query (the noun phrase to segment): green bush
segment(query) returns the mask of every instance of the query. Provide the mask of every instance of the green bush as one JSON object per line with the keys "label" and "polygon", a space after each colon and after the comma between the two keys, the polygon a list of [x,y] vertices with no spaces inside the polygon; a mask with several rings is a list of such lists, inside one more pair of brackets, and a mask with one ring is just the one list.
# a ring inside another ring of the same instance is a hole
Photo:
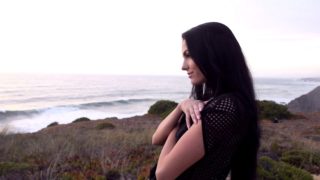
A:
{"label": "green bush", "polygon": [[90,121],[90,119],[86,117],[82,117],[80,118],[79,118],[73,121],[72,123],[74,123],[81,122]]}
{"label": "green bush", "polygon": [[258,179],[265,180],[271,180],[275,179],[284,180],[312,180],[313,178],[310,173],[304,170],[300,169],[281,161],[279,162],[275,161],[268,157],[264,156],[263,156],[259,158],[257,173],[258,171]]}
{"label": "green bush", "polygon": [[57,122],[53,122],[51,123],[47,126],[47,128],[50,127],[56,126],[60,124]]}
{"label": "green bush", "polygon": [[286,106],[285,105],[277,104],[276,102],[272,101],[263,100],[261,101],[257,101],[258,105],[258,111],[260,120],[261,119],[273,119],[271,120],[278,119],[283,119],[290,118],[292,115],[288,110]]}
{"label": "green bush", "polygon": [[279,142],[275,141],[273,141],[270,145],[270,150],[269,148],[270,153],[271,153],[277,156],[277,157],[282,156],[280,155],[284,152],[282,151],[285,151],[285,148],[281,146]]}
{"label": "green bush", "polygon": [[302,168],[303,164],[305,164],[307,160],[308,161],[310,153],[304,151],[292,150],[294,151],[289,151],[282,154],[281,160],[297,167]]}
{"label": "green bush", "polygon": [[8,162],[0,162],[0,175],[4,175],[11,172],[20,172],[25,170],[29,170],[35,168],[34,166],[26,163],[22,163]]}
{"label": "green bush", "polygon": [[319,169],[317,172],[316,169],[318,169],[313,167],[320,167],[320,155],[319,153],[306,151],[300,150],[292,150],[290,151],[284,152],[281,158],[281,160],[292,165],[306,170],[313,173],[318,173]]}
{"label": "green bush", "polygon": [[151,106],[148,111],[148,114],[151,114],[158,115],[163,118],[167,116],[177,105],[177,103],[173,101],[167,100],[160,100],[158,101]]}
{"label": "green bush", "polygon": [[100,130],[103,129],[114,129],[115,127],[116,126],[109,122],[102,122],[104,123],[99,123],[96,127],[96,129]]}

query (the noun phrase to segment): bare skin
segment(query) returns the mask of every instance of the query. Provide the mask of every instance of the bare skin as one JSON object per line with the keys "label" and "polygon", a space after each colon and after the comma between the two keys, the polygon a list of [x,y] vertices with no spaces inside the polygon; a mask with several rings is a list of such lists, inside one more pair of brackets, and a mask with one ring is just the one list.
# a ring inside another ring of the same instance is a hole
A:
{"label": "bare skin", "polygon": [[[201,112],[206,102],[191,99],[187,99],[178,104],[178,105],[159,125],[152,138],[152,144],[163,145],[163,148],[160,154],[156,171],[156,177],[160,180],[164,179],[165,180],[175,179],[188,168],[201,159],[205,154],[203,138],[201,116],[200,112]],[[186,71],[193,85],[204,83],[206,80],[204,76],[189,54],[186,43],[183,39],[182,46],[182,52],[184,59],[182,69]],[[183,112],[186,116],[186,122],[188,129],[186,133],[180,138],[178,142],[176,141],[175,134],[177,130],[177,125]],[[193,124],[191,127],[191,120]]]}

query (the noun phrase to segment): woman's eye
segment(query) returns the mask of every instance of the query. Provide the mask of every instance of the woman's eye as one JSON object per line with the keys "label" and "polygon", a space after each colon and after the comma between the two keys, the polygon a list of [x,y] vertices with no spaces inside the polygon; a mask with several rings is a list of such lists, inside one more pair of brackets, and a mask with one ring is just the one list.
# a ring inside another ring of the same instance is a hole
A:
{"label": "woman's eye", "polygon": [[189,52],[184,52],[183,55],[185,58],[189,58],[190,56]]}

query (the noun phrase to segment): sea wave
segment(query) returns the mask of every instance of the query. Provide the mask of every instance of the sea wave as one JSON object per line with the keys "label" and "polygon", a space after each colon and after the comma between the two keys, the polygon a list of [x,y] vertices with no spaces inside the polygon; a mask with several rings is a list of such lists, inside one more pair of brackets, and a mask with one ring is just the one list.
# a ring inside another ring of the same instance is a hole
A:
{"label": "sea wave", "polygon": [[49,113],[47,112],[54,113],[62,113],[64,112],[85,109],[85,110],[98,108],[103,107],[109,107],[113,106],[117,107],[122,105],[126,105],[144,103],[149,103],[157,101],[159,99],[147,98],[143,98],[139,99],[122,99],[110,101],[94,102],[77,104],[63,105],[38,109],[22,110],[0,110],[0,120],[6,120],[11,119],[17,117],[30,117],[44,113]]}
{"label": "sea wave", "polygon": [[4,111],[0,111],[0,120],[4,120],[11,117],[18,116],[30,116],[40,113],[40,111],[38,110],[30,110],[14,111],[10,111],[2,110]]}
{"label": "sea wave", "polygon": [[108,106],[123,105],[136,103],[149,102],[155,101],[159,99],[148,98],[144,98],[142,99],[123,99],[111,101],[101,102],[86,103],[82,104],[79,105],[80,108],[90,108],[97,107]]}
{"label": "sea wave", "polygon": [[320,82],[320,77],[316,77],[312,78],[301,78],[300,80],[308,82]]}

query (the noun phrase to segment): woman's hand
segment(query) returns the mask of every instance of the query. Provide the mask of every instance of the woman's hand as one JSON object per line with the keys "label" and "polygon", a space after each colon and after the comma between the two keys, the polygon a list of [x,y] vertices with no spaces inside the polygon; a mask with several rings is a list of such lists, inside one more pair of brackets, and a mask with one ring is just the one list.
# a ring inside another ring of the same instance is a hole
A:
{"label": "woman's hand", "polygon": [[206,103],[206,102],[198,100],[188,99],[186,99],[180,103],[181,110],[185,113],[186,117],[186,123],[188,128],[192,127],[191,126],[191,121],[194,123],[199,123],[197,122],[201,120],[201,112],[203,108]]}

